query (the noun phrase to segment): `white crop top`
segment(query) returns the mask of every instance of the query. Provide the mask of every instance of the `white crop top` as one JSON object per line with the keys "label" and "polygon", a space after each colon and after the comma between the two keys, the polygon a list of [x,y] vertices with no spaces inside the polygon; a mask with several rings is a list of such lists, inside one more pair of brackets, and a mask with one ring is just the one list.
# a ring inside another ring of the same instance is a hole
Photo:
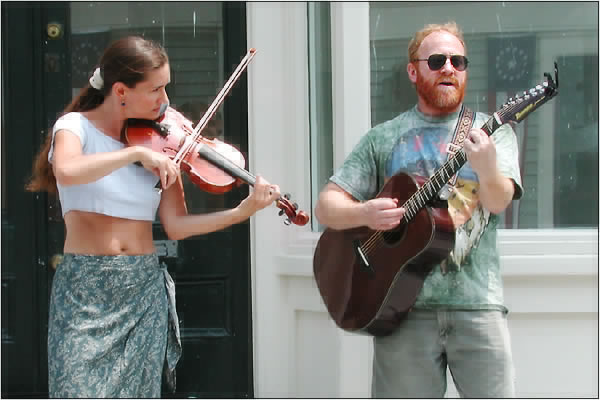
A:
{"label": "white crop top", "polygon": [[[160,193],[154,188],[159,180],[157,176],[139,165],[129,164],[91,183],[65,186],[57,183],[63,217],[69,210],[77,210],[98,213],[126,219],[153,221],[161,198]],[[78,136],[82,145],[83,154],[90,154],[115,151],[124,148],[124,144],[99,131],[95,126],[80,113],[73,112],[65,115],[58,119],[53,127],[51,147],[47,159],[52,162],[54,138],[58,130],[67,130]]]}

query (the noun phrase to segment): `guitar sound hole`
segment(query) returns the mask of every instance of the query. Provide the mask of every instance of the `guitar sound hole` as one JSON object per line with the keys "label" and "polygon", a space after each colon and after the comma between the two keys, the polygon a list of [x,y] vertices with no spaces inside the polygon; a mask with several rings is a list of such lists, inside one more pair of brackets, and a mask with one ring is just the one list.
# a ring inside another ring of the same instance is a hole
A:
{"label": "guitar sound hole", "polygon": [[389,231],[386,231],[383,233],[383,237],[386,244],[390,246],[393,246],[400,242],[405,237],[407,229],[407,225],[402,221],[397,227]]}

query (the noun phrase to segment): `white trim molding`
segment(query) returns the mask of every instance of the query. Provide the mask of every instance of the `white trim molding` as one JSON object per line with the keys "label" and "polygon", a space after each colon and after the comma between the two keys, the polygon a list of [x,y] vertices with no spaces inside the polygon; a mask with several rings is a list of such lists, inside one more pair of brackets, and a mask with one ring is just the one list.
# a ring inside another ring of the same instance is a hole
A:
{"label": "white trim molding", "polygon": [[370,68],[369,45],[369,6],[367,2],[331,2],[332,73],[333,108],[333,119],[334,169],[340,166],[343,161],[359,140],[370,127]]}
{"label": "white trim molding", "polygon": [[[372,341],[368,336],[351,334],[338,329],[330,318],[318,292],[312,273],[312,257],[319,235],[308,227],[284,226],[274,207],[268,207],[251,220],[253,328],[255,397],[370,397]],[[499,230],[498,240],[517,378],[517,397],[598,397],[598,229],[523,230]],[[248,46],[257,48],[257,55],[248,70],[249,133],[250,171],[263,174],[270,182],[279,184],[283,191],[289,191],[302,210],[310,210],[310,158],[308,110],[307,5],[303,2],[251,2],[247,4]],[[369,16],[368,3],[334,2],[331,6],[334,168],[338,167],[370,125]],[[449,396],[457,395],[449,381]]]}

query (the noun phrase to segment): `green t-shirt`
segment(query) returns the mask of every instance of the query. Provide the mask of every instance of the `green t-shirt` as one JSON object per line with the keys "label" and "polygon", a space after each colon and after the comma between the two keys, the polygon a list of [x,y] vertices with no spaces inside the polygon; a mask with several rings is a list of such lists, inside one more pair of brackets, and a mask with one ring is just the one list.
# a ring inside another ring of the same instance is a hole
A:
{"label": "green t-shirt", "polygon": [[[496,229],[500,218],[481,207],[478,193],[479,183],[478,178],[468,162],[459,170],[458,178],[448,204],[448,209],[456,230],[456,243],[448,258],[434,268],[426,279],[415,304],[415,308],[478,309],[497,309],[505,311],[496,240]],[[360,202],[376,197],[388,178],[400,171],[422,176],[429,177],[447,160],[447,144],[451,142],[459,112],[439,118],[425,115],[415,107],[391,120],[374,127],[365,134],[341,166],[330,179]],[[518,158],[518,145],[515,133],[509,125],[503,125],[492,135],[496,148],[498,166],[501,173],[515,182],[514,200],[522,197],[522,189]],[[476,113],[474,127],[481,127],[490,117],[482,113]]]}

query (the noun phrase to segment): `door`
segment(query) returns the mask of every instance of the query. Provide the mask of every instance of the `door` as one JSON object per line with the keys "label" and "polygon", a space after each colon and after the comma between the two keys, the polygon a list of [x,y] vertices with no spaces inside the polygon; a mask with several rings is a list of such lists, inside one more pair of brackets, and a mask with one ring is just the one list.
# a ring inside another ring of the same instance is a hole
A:
{"label": "door", "polygon": [[2,396],[42,395],[46,390],[38,378],[47,368],[41,361],[45,348],[41,331],[47,329],[47,311],[39,311],[40,306],[47,308],[46,270],[41,252],[31,251],[37,247],[39,238],[38,226],[41,196],[31,195],[22,189],[30,170],[33,154],[38,145],[38,137],[44,130],[39,102],[33,101],[38,90],[41,73],[39,59],[41,55],[41,44],[31,29],[32,23],[40,24],[40,12],[34,13],[31,8],[11,3],[2,2],[1,139],[1,278],[2,286],[1,290]]}
{"label": "door", "polygon": [[[2,50],[3,60],[2,73],[2,393],[12,397],[47,394],[47,355],[46,351],[48,303],[53,273],[52,258],[63,251],[64,228],[59,205],[54,197],[23,192],[23,184],[29,175],[33,156],[58,114],[89,78],[103,49],[114,39],[134,33],[163,43],[170,57],[171,83],[167,89],[172,105],[197,122],[247,50],[244,3],[188,2],[132,2],[12,3],[2,2]],[[177,242],[169,241],[157,219],[153,228],[156,247],[176,283],[176,298],[183,344],[183,355],[177,367],[177,394],[163,393],[166,397],[253,397],[249,237],[248,222],[222,231]],[[233,144],[247,156],[247,112],[246,79],[243,75],[203,133]],[[220,196],[204,193],[186,179],[184,183],[189,213],[205,213],[233,207],[248,194],[247,185]]]}

